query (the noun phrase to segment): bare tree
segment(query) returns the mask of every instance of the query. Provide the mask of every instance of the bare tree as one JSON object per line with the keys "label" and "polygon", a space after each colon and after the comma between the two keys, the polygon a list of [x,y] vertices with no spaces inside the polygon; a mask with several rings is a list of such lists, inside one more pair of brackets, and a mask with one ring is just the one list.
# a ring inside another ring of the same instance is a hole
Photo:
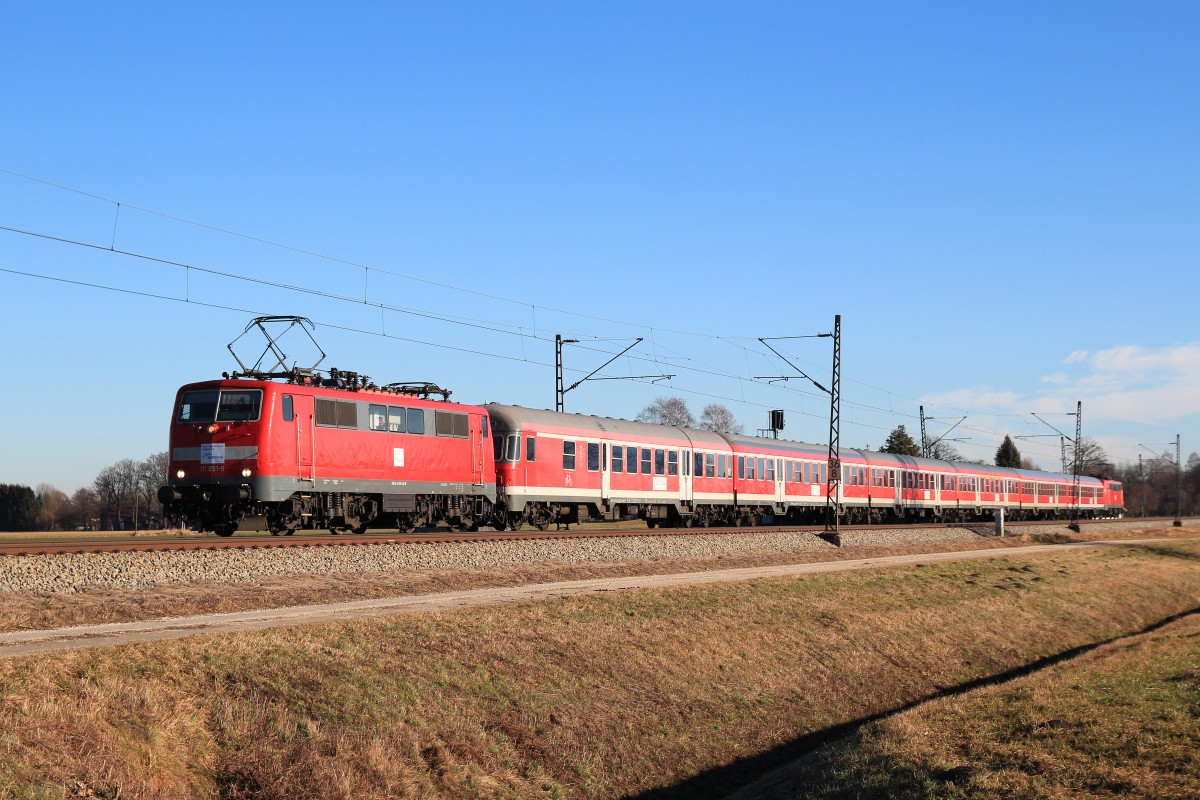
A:
{"label": "bare tree", "polygon": [[96,493],[91,489],[85,487],[77,490],[71,498],[70,505],[70,520],[73,526],[85,530],[92,530],[96,520],[99,503]]}
{"label": "bare tree", "polygon": [[161,505],[157,498],[157,490],[168,482],[169,454],[164,451],[152,455],[138,465],[138,477],[139,506],[147,515],[161,515]]}
{"label": "bare tree", "polygon": [[674,427],[694,428],[696,423],[695,419],[682,398],[676,397],[659,397],[652,403],[644,408],[637,416],[637,421]]}
{"label": "bare tree", "polygon": [[743,426],[737,422],[732,412],[722,404],[712,403],[705,406],[699,424],[700,429],[721,433],[740,434],[744,432]]}
{"label": "bare tree", "polygon": [[[1082,437],[1079,448],[1080,463],[1079,474],[1100,478],[1109,478],[1115,473],[1115,468],[1100,445],[1095,440],[1088,437]],[[1072,471],[1075,458],[1075,450],[1073,442],[1068,442],[1068,469]]]}
{"label": "bare tree", "polygon": [[109,529],[124,529],[123,519],[125,510],[133,511],[138,489],[139,463],[127,458],[105,468],[96,477],[93,487],[99,501],[99,508],[102,518],[102,528],[107,521]]}
{"label": "bare tree", "polygon": [[70,500],[66,494],[52,485],[43,483],[36,488],[35,492],[41,508],[37,516],[37,526],[39,530],[53,531],[62,529],[70,512]]}
{"label": "bare tree", "polygon": [[1033,471],[1039,471],[1042,469],[1031,458],[1024,456],[1021,459],[1020,468],[1023,469]]}
{"label": "bare tree", "polygon": [[946,441],[936,441],[928,445],[929,457],[935,459],[946,461],[964,461],[962,456],[953,445]]}

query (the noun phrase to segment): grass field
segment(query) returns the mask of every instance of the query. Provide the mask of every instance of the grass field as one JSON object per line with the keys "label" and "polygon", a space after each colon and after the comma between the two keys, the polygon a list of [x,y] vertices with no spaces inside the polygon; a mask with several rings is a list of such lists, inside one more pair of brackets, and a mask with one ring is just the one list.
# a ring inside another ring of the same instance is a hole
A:
{"label": "grass field", "polygon": [[862,728],[851,736],[781,770],[737,795],[734,800],[771,800],[803,794],[811,798],[1069,798],[1082,797],[1200,798],[1200,615],[1191,615],[1154,631],[1100,647],[1077,658],[1002,684],[985,687],[957,697],[942,698]]}
{"label": "grass field", "polygon": [[[396,797],[721,797],[796,757],[798,743],[821,741],[844,726],[1067,651],[1131,633],[1200,605],[1200,545],[1180,541],[1168,545],[871,571],[565,599],[551,602],[94,650],[0,662],[0,796],[39,798],[91,791],[96,797],[329,798]],[[1177,749],[1151,760],[1130,749],[1139,769],[1161,777],[1192,766]],[[963,761],[952,740],[927,757],[931,770],[952,770]],[[1126,733],[1139,736],[1141,706],[1116,705],[1109,714],[1127,717]],[[1094,759],[1082,758],[1077,768],[1086,780],[1106,780]],[[1195,717],[1161,719],[1161,736],[1174,736]],[[987,731],[961,736],[987,749]],[[1157,785],[1147,778],[1129,784],[1132,793]],[[843,796],[841,785],[826,779],[830,796]],[[1047,719],[1071,720],[1065,712],[1053,711]]]}

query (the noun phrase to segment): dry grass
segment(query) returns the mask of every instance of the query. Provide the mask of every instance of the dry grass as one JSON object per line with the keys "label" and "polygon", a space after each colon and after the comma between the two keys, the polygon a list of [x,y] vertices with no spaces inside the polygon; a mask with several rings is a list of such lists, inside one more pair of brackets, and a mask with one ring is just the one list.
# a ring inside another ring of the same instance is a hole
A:
{"label": "dry grass", "polygon": [[828,727],[901,706],[952,686],[1142,627],[1200,603],[1199,546],[1181,542],[1170,546],[1062,553],[1040,557],[883,570],[572,598],[548,602],[94,650],[0,662],[0,796],[50,798],[80,784],[102,797],[352,798],[375,797],[617,797],[676,784],[713,769],[669,796],[722,796],[744,778],[721,767]]}
{"label": "dry grass", "polygon": [[[130,621],[213,612],[219,613],[308,604],[423,594],[462,589],[521,585],[533,583],[633,575],[648,575],[772,565],[836,561],[897,555],[1016,547],[1032,544],[1090,540],[1087,533],[1057,535],[1035,534],[1000,538],[984,537],[963,541],[919,542],[907,545],[817,549],[787,552],[751,551],[707,557],[582,564],[543,563],[486,570],[428,570],[406,573],[351,573],[264,579],[256,583],[235,585],[201,584],[156,587],[152,590],[123,590],[97,589],[81,593],[0,592],[0,631],[46,628],[93,623]],[[1169,526],[1129,532],[1124,538],[1139,536],[1195,536],[1195,528],[1176,529]]]}
{"label": "dry grass", "polygon": [[1010,682],[935,701],[867,726],[848,739],[819,752],[738,795],[738,800],[764,800],[802,795],[813,798],[1077,798],[1200,798],[1200,616],[1193,615],[1150,633],[1106,645],[1080,657]]}

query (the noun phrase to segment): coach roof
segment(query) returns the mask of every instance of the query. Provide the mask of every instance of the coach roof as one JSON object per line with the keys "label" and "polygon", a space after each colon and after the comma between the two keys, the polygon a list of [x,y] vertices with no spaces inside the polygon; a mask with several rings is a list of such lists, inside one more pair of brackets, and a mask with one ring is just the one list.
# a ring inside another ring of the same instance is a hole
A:
{"label": "coach roof", "polygon": [[677,442],[679,447],[696,447],[711,449],[728,450],[728,445],[720,436],[712,432],[693,429],[686,429],[605,417],[531,409],[522,407],[490,403],[485,406],[498,429],[503,428],[516,429],[528,426],[576,430],[582,435],[603,439],[621,438],[638,439],[664,439]]}

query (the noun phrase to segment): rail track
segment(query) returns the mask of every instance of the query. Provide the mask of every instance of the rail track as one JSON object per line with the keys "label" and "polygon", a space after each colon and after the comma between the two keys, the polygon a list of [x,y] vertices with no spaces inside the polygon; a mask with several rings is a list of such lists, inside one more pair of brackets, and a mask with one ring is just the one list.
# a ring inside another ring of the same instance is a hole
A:
{"label": "rail track", "polygon": [[[207,534],[166,534],[158,532],[137,535],[88,538],[28,538],[0,540],[0,556],[18,557],[31,555],[206,550],[365,546],[435,543],[476,543],[566,539],[650,537],[681,537],[703,535],[733,535],[765,532],[826,534],[823,526],[772,526],[726,528],[595,528],[588,526],[568,530],[500,532],[496,531],[455,532],[436,530],[402,533],[388,531],[335,535],[322,532],[302,533],[289,537],[278,537],[263,533],[244,533],[228,538]],[[842,527],[842,533],[888,530],[936,529],[971,529],[983,532],[992,528],[990,522],[974,523],[934,523],[861,525]],[[1005,528],[1016,529],[1063,526],[1067,522],[1062,520],[1007,522]],[[1084,523],[1090,526],[1130,524],[1133,518],[1093,520]],[[1171,518],[1136,518],[1139,523],[1168,522]]]}

